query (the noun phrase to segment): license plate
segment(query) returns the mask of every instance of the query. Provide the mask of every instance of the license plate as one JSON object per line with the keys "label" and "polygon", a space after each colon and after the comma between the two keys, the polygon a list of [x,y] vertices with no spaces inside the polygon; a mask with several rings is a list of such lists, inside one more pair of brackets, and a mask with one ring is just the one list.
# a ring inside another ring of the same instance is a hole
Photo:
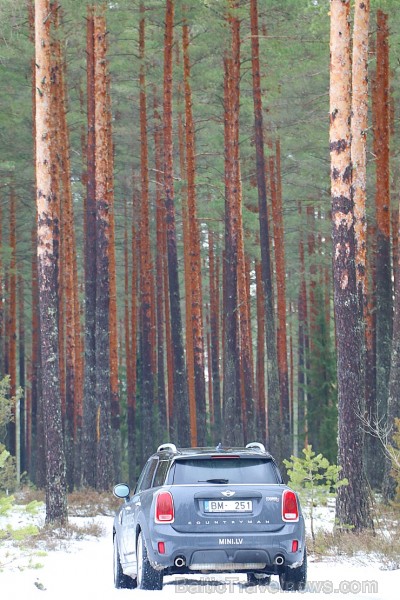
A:
{"label": "license plate", "polygon": [[207,512],[252,512],[252,500],[206,500],[204,503],[204,511]]}

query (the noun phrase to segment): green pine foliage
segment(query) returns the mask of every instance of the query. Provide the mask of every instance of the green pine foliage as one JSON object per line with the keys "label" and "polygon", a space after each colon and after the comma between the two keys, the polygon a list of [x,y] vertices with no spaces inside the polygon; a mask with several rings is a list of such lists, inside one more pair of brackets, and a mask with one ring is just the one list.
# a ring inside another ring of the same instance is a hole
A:
{"label": "green pine foliage", "polygon": [[326,505],[328,497],[334,498],[339,487],[349,484],[345,478],[339,480],[339,475],[341,467],[330,463],[329,460],[320,453],[316,454],[313,450],[311,445],[307,445],[302,451],[305,457],[298,457],[292,456],[290,460],[283,460],[286,467],[290,486],[298,492],[301,498],[302,506],[307,508],[309,512],[310,523],[313,546],[315,543],[315,513],[314,509],[320,506]]}

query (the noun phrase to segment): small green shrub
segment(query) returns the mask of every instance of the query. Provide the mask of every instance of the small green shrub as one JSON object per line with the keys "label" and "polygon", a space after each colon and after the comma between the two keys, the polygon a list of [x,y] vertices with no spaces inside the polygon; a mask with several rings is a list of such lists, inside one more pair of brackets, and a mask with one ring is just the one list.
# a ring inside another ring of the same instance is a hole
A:
{"label": "small green shrub", "polygon": [[27,525],[17,529],[13,529],[10,525],[7,529],[9,533],[12,540],[20,542],[37,535],[39,531],[38,527],[34,525]]}
{"label": "small green shrub", "polygon": [[14,501],[14,497],[12,496],[1,496],[0,499],[0,516],[2,516],[6,515],[9,510],[13,507]]}
{"label": "small green shrub", "polygon": [[346,479],[339,480],[340,466],[330,464],[328,460],[321,453],[317,455],[312,449],[311,444],[302,450],[304,458],[292,456],[290,460],[284,460],[290,484],[299,494],[301,499],[302,505],[308,507],[310,516],[310,523],[313,546],[315,546],[314,515],[314,508],[326,504],[327,498],[336,496],[337,489],[342,486],[349,484]]}
{"label": "small green shrub", "polygon": [[45,505],[43,504],[45,503],[34,500],[30,502],[25,506],[25,512],[33,516],[38,514],[39,510]]}

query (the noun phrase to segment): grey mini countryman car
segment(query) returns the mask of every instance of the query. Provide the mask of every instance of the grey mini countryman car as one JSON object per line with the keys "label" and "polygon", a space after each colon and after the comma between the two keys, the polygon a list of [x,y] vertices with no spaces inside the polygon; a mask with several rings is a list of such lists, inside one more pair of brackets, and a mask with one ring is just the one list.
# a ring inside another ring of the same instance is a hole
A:
{"label": "grey mini countryman car", "polygon": [[148,460],[132,494],[127,484],[115,485],[114,494],[125,501],[115,515],[113,531],[114,559],[114,584],[118,588],[162,589],[164,575],[196,573],[246,573],[249,583],[268,585],[271,574],[279,575],[280,584],[283,590],[301,590],[305,588],[307,567],[304,521],[297,494],[284,484],[280,473],[272,457],[261,444],[254,442],[243,448],[203,448],[179,449],[173,444],[163,444]]}

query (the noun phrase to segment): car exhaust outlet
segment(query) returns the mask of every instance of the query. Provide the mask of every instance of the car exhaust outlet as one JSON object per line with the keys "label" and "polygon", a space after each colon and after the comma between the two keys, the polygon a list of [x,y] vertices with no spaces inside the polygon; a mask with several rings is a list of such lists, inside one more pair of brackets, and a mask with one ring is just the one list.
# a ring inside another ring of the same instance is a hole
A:
{"label": "car exhaust outlet", "polygon": [[280,554],[279,554],[275,556],[274,563],[275,564],[279,566],[283,565],[285,561],[284,557]]}
{"label": "car exhaust outlet", "polygon": [[184,557],[182,557],[180,556],[176,558],[174,562],[175,566],[179,568],[185,566],[186,562]]}

